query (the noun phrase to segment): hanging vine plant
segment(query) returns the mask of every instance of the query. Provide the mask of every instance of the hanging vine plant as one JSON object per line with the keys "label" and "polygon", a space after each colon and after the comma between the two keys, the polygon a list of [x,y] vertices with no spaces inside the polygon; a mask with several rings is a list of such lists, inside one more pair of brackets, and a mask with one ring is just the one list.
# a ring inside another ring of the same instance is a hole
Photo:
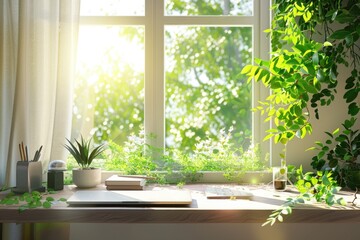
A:
{"label": "hanging vine plant", "polygon": [[[331,106],[338,92],[344,92],[343,97],[347,105],[348,116],[342,125],[347,127],[349,122],[354,126],[360,109],[359,95],[360,79],[360,40],[360,0],[320,0],[316,1],[306,0],[276,0],[272,6],[273,16],[271,28],[265,31],[269,34],[272,46],[272,52],[269,60],[255,59],[255,65],[248,65],[244,67],[241,73],[246,75],[249,81],[261,82],[272,91],[265,101],[260,103],[254,110],[258,111],[267,116],[266,121],[272,120],[274,127],[268,130],[264,140],[273,138],[275,143],[281,143],[285,144],[294,137],[303,138],[312,132],[311,118],[321,119],[319,106]],[[302,174],[302,167],[297,171],[296,186],[299,191],[299,196],[291,198],[271,214],[264,225],[282,221],[285,214],[290,214],[295,205],[310,200],[324,202],[329,205],[336,204],[346,204],[342,199],[336,199],[335,195],[339,189],[336,177],[331,168],[326,169],[327,160],[322,159],[330,154],[332,149],[325,144],[318,142],[320,153],[313,158],[312,166],[319,172]],[[342,65],[349,69],[346,76],[339,79],[339,69]],[[343,80],[346,84],[338,84]]]}
{"label": "hanging vine plant", "polygon": [[[319,106],[329,106],[334,100],[339,88],[338,67],[342,64],[351,69],[346,80],[344,99],[348,105],[349,118],[359,113],[359,103],[357,99],[360,85],[359,53],[360,17],[360,4],[358,0],[341,1],[325,0],[314,1],[292,0],[276,0],[272,7],[274,14],[271,29],[265,30],[270,34],[272,47],[272,51],[270,60],[255,59],[256,65],[248,65],[240,72],[247,75],[250,81],[254,79],[261,82],[272,91],[266,101],[261,103],[256,109],[267,115],[267,120],[273,119],[276,127],[269,130],[265,140],[274,137],[275,142],[285,142],[295,137],[303,138],[312,131],[312,126],[309,121],[311,117],[320,118]],[[342,28],[334,30],[340,23]]]}

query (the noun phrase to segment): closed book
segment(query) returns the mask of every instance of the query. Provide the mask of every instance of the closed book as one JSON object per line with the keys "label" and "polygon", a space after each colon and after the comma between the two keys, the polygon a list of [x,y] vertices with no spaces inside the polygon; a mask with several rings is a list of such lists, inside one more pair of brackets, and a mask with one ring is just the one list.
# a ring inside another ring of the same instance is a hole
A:
{"label": "closed book", "polygon": [[108,190],[143,190],[144,188],[143,186],[131,185],[118,185],[120,186],[113,185],[109,185],[105,188]]}
{"label": "closed book", "polygon": [[114,186],[129,185],[140,186],[144,186],[146,182],[146,179],[142,178],[130,177],[124,177],[117,175],[112,175],[112,176],[105,180],[105,185],[108,186]]}

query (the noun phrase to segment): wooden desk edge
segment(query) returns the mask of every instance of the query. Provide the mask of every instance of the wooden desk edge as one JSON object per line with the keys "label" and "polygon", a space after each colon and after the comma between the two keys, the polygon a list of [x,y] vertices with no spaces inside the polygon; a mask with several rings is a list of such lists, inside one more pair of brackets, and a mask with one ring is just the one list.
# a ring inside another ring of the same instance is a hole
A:
{"label": "wooden desk edge", "polygon": [[[56,206],[49,209],[39,208],[26,210],[20,213],[16,207],[0,207],[0,223],[26,223],[55,222],[78,223],[257,223],[262,224],[267,218],[273,209],[221,209],[221,205],[218,209],[211,209],[188,207],[171,208],[163,207],[154,208],[138,207],[128,208],[130,207],[68,207],[64,206]],[[290,216],[284,216],[285,223],[360,223],[360,208],[339,208],[335,209],[325,208],[296,208]]]}

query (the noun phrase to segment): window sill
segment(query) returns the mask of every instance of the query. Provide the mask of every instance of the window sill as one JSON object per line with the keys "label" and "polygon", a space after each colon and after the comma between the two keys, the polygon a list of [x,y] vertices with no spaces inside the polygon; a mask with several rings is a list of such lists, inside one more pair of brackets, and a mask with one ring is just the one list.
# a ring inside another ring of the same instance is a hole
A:
{"label": "window sill", "polygon": [[[70,207],[65,203],[61,202],[57,203],[49,209],[38,208],[29,210],[19,213],[18,206],[0,206],[0,222],[6,223],[45,222],[88,223],[263,223],[272,211],[277,208],[284,202],[286,198],[296,193],[290,191],[282,192],[274,192],[270,185],[253,185],[248,187],[255,196],[250,200],[207,199],[204,193],[205,188],[210,184],[190,184],[183,186],[183,190],[191,191],[193,201],[190,207],[80,207]],[[330,207],[320,204],[305,204],[297,207],[290,216],[286,216],[285,221],[289,223],[349,223],[360,222],[360,208],[351,206],[339,207]],[[79,190],[74,186],[70,185],[53,196],[56,200],[61,197],[69,198],[73,192]],[[179,189],[173,185],[164,186],[151,185],[146,188],[155,191],[165,189]],[[353,197],[353,193],[343,191],[342,196],[347,201],[351,201]],[[96,189],[104,189],[105,185],[100,185]],[[5,196],[6,192],[1,192],[0,197]]]}

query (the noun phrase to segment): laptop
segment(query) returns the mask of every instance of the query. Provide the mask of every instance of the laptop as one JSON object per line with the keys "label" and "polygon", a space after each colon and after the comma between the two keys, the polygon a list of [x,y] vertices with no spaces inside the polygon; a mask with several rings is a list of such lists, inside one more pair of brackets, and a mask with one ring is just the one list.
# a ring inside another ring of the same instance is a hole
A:
{"label": "laptop", "polygon": [[136,191],[119,191],[97,190],[79,190],[72,195],[66,202],[71,206],[81,207],[82,206],[184,206],[192,204],[192,199],[191,195],[189,191],[171,190],[160,190],[156,191],[152,190]]}

